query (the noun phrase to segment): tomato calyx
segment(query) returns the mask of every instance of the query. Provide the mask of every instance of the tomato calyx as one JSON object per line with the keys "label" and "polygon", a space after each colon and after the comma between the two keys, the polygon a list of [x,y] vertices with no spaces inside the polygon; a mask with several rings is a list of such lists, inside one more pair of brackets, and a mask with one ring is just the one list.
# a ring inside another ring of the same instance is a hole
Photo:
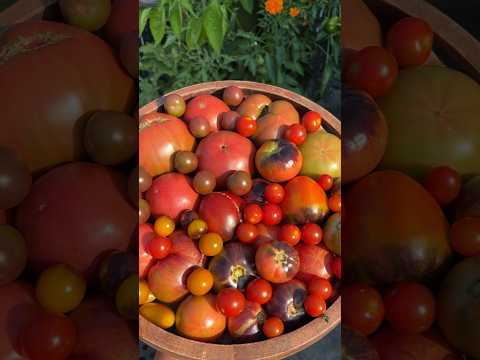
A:
{"label": "tomato calyx", "polygon": [[232,266],[230,270],[230,278],[233,284],[238,285],[238,284],[242,278],[246,277],[249,273],[245,267],[241,265],[234,265],[236,266]]}

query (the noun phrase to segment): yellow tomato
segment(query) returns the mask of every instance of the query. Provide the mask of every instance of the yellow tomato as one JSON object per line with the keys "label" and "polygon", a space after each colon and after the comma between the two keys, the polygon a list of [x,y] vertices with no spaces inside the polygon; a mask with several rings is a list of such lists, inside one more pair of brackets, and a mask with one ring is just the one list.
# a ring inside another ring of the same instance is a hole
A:
{"label": "yellow tomato", "polygon": [[202,253],[207,256],[214,256],[218,254],[222,251],[223,247],[223,240],[219,234],[215,233],[208,233],[200,237],[199,244],[199,248]]}
{"label": "yellow tomato", "polygon": [[116,295],[115,300],[117,308],[119,312],[124,318],[133,320],[138,318],[137,290],[139,287],[139,283],[138,274],[132,274],[124,280],[118,289]]}
{"label": "yellow tomato", "polygon": [[188,226],[187,229],[188,236],[194,239],[199,239],[202,235],[207,233],[208,229],[208,227],[205,221],[199,219],[195,219],[197,220],[193,220]]}
{"label": "yellow tomato", "polygon": [[203,268],[198,268],[191,273],[188,277],[187,282],[187,287],[190,292],[194,295],[200,296],[206,294],[210,291],[213,286],[214,280],[213,276],[211,272]]}
{"label": "yellow tomato", "polygon": [[167,329],[173,326],[175,322],[175,313],[168,307],[162,304],[156,303],[148,303],[140,306],[140,314],[146,318],[147,320],[160,327],[164,329]]}
{"label": "yellow tomato", "polygon": [[158,236],[167,237],[173,233],[175,229],[175,222],[170,218],[166,216],[162,216],[158,218],[157,218],[154,224],[154,229]]}
{"label": "yellow tomato", "polygon": [[155,297],[148,286],[148,284],[146,281],[142,280],[139,284],[138,291],[139,289],[139,305],[141,305],[155,301]]}

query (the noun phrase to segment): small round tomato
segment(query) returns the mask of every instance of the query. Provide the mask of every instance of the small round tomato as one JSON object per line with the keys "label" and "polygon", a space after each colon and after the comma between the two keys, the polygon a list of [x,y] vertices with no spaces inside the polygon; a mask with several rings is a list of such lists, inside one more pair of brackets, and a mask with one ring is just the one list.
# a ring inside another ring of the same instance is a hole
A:
{"label": "small round tomato", "polygon": [[166,237],[159,236],[155,236],[150,242],[148,247],[148,251],[153,258],[158,259],[162,259],[169,255],[172,247],[172,243],[170,239]]}
{"label": "small round tomato", "polygon": [[303,115],[302,120],[302,124],[305,128],[308,133],[314,132],[318,130],[320,128],[322,121],[321,115],[317,112],[313,111],[309,111]]}
{"label": "small round tomato", "polygon": [[347,286],[342,289],[342,323],[350,328],[359,332],[366,336],[371,334],[376,331],[384,320],[385,310],[383,300],[380,294],[376,289],[365,284],[358,283]]}
{"label": "small round tomato", "polygon": [[239,134],[245,137],[249,137],[255,134],[257,127],[256,121],[252,118],[243,116],[238,119],[236,125],[236,129]]}
{"label": "small round tomato", "polygon": [[166,216],[159,216],[155,221],[154,225],[154,229],[156,233],[158,236],[167,237],[173,233],[175,229],[175,222],[170,218]]}
{"label": "small round tomato", "polygon": [[171,94],[167,96],[166,96],[164,100],[164,106],[165,110],[167,113],[176,117],[179,117],[183,115],[186,109],[186,104],[184,100],[180,95],[176,94]]}
{"label": "small round tomato", "polygon": [[325,300],[327,300],[332,296],[333,292],[333,288],[330,282],[330,281],[327,280],[323,278],[318,277],[314,277],[309,283],[307,288],[309,293],[311,294],[315,294],[320,296]]}
{"label": "small round tomato", "polygon": [[450,237],[452,246],[454,250],[464,256],[473,256],[480,255],[480,218],[476,217],[467,217],[460,219],[453,224],[450,230]]}
{"label": "small round tomato", "polygon": [[393,84],[398,74],[398,66],[394,57],[388,50],[378,46],[369,46],[354,54],[350,60],[343,73],[345,83],[356,89],[363,90],[375,98],[385,95],[389,90]]}
{"label": "small round tomato", "polygon": [[155,299],[155,297],[151,291],[146,280],[141,280],[138,287],[139,293],[138,295],[139,305],[143,305],[144,304],[153,302]]}
{"label": "small round tomato", "polygon": [[170,308],[165,305],[158,303],[148,303],[141,306],[139,310],[140,314],[147,319],[147,320],[163,329],[167,329],[171,327],[175,324],[175,313]]}
{"label": "small round tomato", "polygon": [[215,233],[208,233],[203,235],[202,235],[199,241],[199,248],[202,253],[207,256],[214,256],[218,254],[222,251],[223,247],[223,240],[219,234]]}
{"label": "small round tomato", "polygon": [[421,284],[413,282],[401,282],[392,287],[386,294],[384,298],[385,312],[385,316],[391,327],[397,331],[403,333],[420,333],[429,329],[435,318],[435,300],[430,290],[425,286]]}
{"label": "small round tomato", "polygon": [[333,178],[332,176],[326,174],[319,176],[318,184],[322,187],[324,191],[328,191],[332,188],[334,183]]}
{"label": "small round tomato", "polygon": [[208,229],[206,222],[200,219],[195,219],[188,225],[187,230],[188,236],[193,239],[199,239],[202,235],[207,233]]}
{"label": "small round tomato", "polygon": [[294,124],[289,127],[286,130],[284,134],[284,138],[289,141],[297,145],[300,145],[304,143],[306,138],[307,132],[304,126],[300,124]]}
{"label": "small round tomato", "polygon": [[323,232],[322,228],[318,225],[314,223],[306,223],[302,228],[302,233],[301,238],[304,243],[312,245],[316,245],[320,243],[322,241],[323,237]]}
{"label": "small round tomato", "polygon": [[270,184],[265,187],[264,196],[267,201],[273,204],[278,204],[282,202],[285,196],[285,191],[282,185],[275,183],[271,183],[273,184]]}
{"label": "small round tomato", "polygon": [[245,221],[252,224],[257,224],[261,222],[263,216],[263,212],[261,208],[258,204],[252,203],[247,205],[246,205],[243,212],[244,218]]}
{"label": "small round tomato", "polygon": [[284,330],[284,325],[282,321],[282,320],[277,317],[270,317],[264,322],[263,327],[262,329],[264,334],[267,338],[271,338],[279,336],[283,334]]}
{"label": "small round tomato", "polygon": [[243,90],[236,86],[230,86],[226,88],[225,88],[223,92],[223,99],[226,104],[230,106],[238,106],[243,100],[245,96],[244,95]]}
{"label": "small round tomato", "polygon": [[330,210],[337,213],[341,211],[341,195],[338,193],[334,193],[328,200],[328,206]]}
{"label": "small round tomato", "polygon": [[264,279],[273,283],[284,283],[294,278],[298,273],[300,266],[300,258],[298,252],[292,246],[280,241],[273,241],[260,245],[255,256],[255,262],[258,274]]}
{"label": "small round tomato", "polygon": [[238,196],[242,196],[247,194],[251,190],[252,186],[252,181],[251,177],[249,173],[245,171],[235,171],[228,177],[227,182],[227,187],[229,191]]}
{"label": "small round tomato", "polygon": [[258,231],[257,230],[256,225],[248,223],[243,223],[239,225],[238,226],[236,230],[236,235],[241,242],[248,244],[254,243],[258,235]]}
{"label": "small round tomato", "polygon": [[445,166],[441,166],[433,169],[431,171],[426,177],[424,182],[424,186],[427,190],[435,199],[439,205],[443,207],[449,204],[456,199],[460,192],[462,182],[460,174],[452,168]]}
{"label": "small round tomato", "polygon": [[216,302],[217,309],[227,317],[233,317],[237,316],[244,310],[246,302],[245,298],[241,291],[234,288],[225,288],[217,295]]}
{"label": "small round tomato", "polygon": [[202,268],[197,268],[188,276],[187,281],[187,288],[193,295],[200,296],[207,294],[212,288],[214,283],[214,279],[212,273],[206,269]]}
{"label": "small round tomato", "polygon": [[292,246],[295,246],[300,241],[302,233],[301,232],[297,225],[291,224],[285,224],[280,227],[280,229],[278,233],[278,239]]}
{"label": "small round tomato", "polygon": [[259,278],[250,282],[247,287],[246,292],[246,296],[249,301],[255,302],[261,305],[265,304],[265,303],[269,302],[272,297],[273,290],[271,284],[267,281],[263,279]]}
{"label": "small round tomato", "polygon": [[262,222],[266,225],[276,225],[280,223],[282,219],[283,215],[281,208],[277,205],[275,204],[267,203],[263,208],[263,217]]}
{"label": "small round tomato", "polygon": [[407,17],[400,20],[391,27],[387,35],[387,48],[395,57],[399,65],[403,67],[414,66],[418,66],[424,64],[427,60],[432,52],[433,38],[433,32],[429,24],[419,18]]}
{"label": "small round tomato", "polygon": [[337,257],[333,259],[332,264],[332,269],[333,273],[337,279],[341,279],[342,266],[341,263],[341,257]]}
{"label": "small round tomato", "polygon": [[304,302],[304,306],[306,313],[312,317],[318,317],[325,313],[326,309],[326,303],[323,297],[319,295],[315,294],[311,294],[306,297]]}

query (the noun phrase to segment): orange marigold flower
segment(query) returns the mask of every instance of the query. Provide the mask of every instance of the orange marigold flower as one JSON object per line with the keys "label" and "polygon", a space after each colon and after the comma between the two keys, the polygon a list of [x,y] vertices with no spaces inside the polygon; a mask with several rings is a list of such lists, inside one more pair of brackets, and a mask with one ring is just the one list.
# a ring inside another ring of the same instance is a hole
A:
{"label": "orange marigold flower", "polygon": [[283,9],[283,0],[267,0],[265,3],[265,9],[269,14],[274,15],[281,13]]}
{"label": "orange marigold flower", "polygon": [[297,17],[300,13],[300,12],[299,8],[295,7],[291,7],[289,11],[289,15],[292,17]]}

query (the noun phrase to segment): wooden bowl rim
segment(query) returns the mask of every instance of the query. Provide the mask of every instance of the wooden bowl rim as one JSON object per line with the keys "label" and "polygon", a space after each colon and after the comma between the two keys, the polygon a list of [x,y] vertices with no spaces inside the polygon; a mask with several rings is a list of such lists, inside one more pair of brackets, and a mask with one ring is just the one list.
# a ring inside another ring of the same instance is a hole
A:
{"label": "wooden bowl rim", "polygon": [[[164,330],[148,321],[143,316],[139,315],[139,336],[142,341],[156,349],[183,359],[206,360],[237,360],[242,359],[269,360],[282,358],[302,350],[324,337],[341,322],[341,297],[339,296],[330,306],[327,311],[328,322],[320,318],[315,319],[293,331],[276,338],[251,343],[226,345],[206,343],[190,340]],[[318,104],[292,91],[271,85],[247,81],[228,80],[196,84],[171,92],[143,106],[139,111],[140,117],[157,111],[163,104],[164,97],[172,93],[176,93],[188,99],[201,94],[210,94],[233,85],[249,92],[255,92],[283,98],[305,109],[319,112],[326,123],[337,133],[341,135],[341,123],[335,116]]]}

